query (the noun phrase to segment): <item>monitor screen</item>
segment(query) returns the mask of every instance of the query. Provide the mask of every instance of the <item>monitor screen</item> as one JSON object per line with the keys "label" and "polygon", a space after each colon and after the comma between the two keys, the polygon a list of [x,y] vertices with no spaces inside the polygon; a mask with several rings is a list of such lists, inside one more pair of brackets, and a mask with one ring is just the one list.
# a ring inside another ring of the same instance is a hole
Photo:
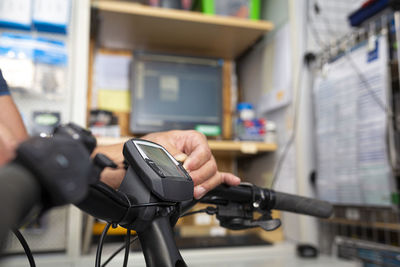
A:
{"label": "monitor screen", "polygon": [[130,128],[133,133],[143,133],[174,129],[193,129],[200,125],[206,125],[221,126],[222,120],[222,60],[142,53],[135,53],[133,62],[132,73],[131,91],[132,97],[132,111],[131,115]]}

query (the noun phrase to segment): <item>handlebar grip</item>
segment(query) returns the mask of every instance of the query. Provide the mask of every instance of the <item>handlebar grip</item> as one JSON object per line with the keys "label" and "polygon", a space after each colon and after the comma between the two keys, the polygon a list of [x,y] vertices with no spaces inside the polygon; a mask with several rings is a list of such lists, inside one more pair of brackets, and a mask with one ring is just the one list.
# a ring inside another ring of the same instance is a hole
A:
{"label": "handlebar grip", "polygon": [[268,189],[262,188],[252,185],[243,184],[238,186],[230,186],[222,184],[211,191],[199,202],[212,204],[225,203],[231,201],[238,203],[252,203],[252,201],[257,201],[261,200],[260,205],[260,209],[274,209],[292,212],[324,218],[327,218],[331,216],[333,212],[333,206],[328,202],[310,198],[303,197],[275,191]]}
{"label": "handlebar grip", "polygon": [[0,223],[0,242],[4,240],[5,235],[10,228],[17,228],[22,223],[24,218],[29,214],[31,209],[37,204],[40,204],[41,196],[41,189],[40,185],[32,174],[25,168],[15,163],[12,163],[0,168],[0,212],[1,216]]}
{"label": "handlebar grip", "polygon": [[275,196],[275,200],[274,209],[292,212],[302,214],[314,216],[322,218],[328,218],[332,215],[333,211],[333,206],[329,202],[298,196],[280,192],[274,192]]}

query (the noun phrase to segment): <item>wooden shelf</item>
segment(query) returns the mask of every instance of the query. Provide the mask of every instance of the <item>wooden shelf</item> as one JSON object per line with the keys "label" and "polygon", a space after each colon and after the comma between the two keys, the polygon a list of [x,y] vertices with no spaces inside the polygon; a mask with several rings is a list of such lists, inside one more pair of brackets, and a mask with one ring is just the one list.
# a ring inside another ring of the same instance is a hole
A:
{"label": "wooden shelf", "polygon": [[328,219],[322,220],[325,222],[337,224],[347,225],[363,227],[368,228],[372,228],[388,230],[396,231],[400,231],[400,225],[399,223],[395,223],[375,222],[369,222],[352,220],[340,218],[330,218],[332,219]]}
{"label": "wooden shelf", "polygon": [[185,54],[215,57],[230,59],[236,58],[253,44],[262,36],[273,28],[273,23],[265,21],[254,21],[245,19],[230,17],[205,15],[198,12],[194,12],[150,7],[128,2],[98,0],[92,2],[92,7],[98,10],[101,19],[99,31],[99,41],[101,46],[113,49],[134,49],[151,51],[170,52]]}
{"label": "wooden shelf", "polygon": [[[208,143],[213,153],[219,155],[230,155],[234,156],[247,155],[254,155],[259,153],[272,152],[277,149],[277,145],[272,143],[257,142],[243,141],[231,141],[213,140],[209,140]],[[111,137],[101,137],[97,139],[98,145],[110,145],[119,143],[123,143],[133,137],[109,138]]]}
{"label": "wooden shelf", "polygon": [[226,154],[234,156],[247,155],[254,155],[256,154],[275,151],[277,148],[276,144],[260,142],[240,141],[221,141],[209,140],[208,143],[213,153],[218,155],[222,154],[226,155]]}

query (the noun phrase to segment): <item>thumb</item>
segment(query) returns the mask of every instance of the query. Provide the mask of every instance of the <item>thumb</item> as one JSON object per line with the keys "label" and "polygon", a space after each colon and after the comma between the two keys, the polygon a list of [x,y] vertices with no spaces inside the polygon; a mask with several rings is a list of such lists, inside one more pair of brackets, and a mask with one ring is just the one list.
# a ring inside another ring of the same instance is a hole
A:
{"label": "thumb", "polygon": [[167,151],[178,161],[183,163],[187,158],[188,156],[184,153],[175,147],[173,146],[171,146],[167,148]]}
{"label": "thumb", "polygon": [[186,161],[184,160],[186,160],[188,156],[186,154],[182,153],[179,154],[174,156],[174,158],[178,161],[182,163]]}

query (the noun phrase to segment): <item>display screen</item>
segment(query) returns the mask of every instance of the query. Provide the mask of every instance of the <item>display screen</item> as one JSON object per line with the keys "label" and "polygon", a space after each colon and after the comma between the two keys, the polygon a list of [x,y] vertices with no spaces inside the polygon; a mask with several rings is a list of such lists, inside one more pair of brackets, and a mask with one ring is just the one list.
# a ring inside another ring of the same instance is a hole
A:
{"label": "display screen", "polygon": [[138,144],[138,145],[143,152],[147,155],[147,157],[155,163],[159,169],[161,169],[165,176],[174,177],[185,177],[184,173],[180,170],[167,154],[161,149],[153,146],[144,145],[142,144]]}
{"label": "display screen", "polygon": [[135,53],[132,71],[131,95],[132,99],[132,111],[135,115],[131,117],[130,127],[133,133],[144,133],[156,131],[175,129],[193,129],[198,125],[211,125],[220,126],[222,122],[222,61],[202,58],[145,53]]}

